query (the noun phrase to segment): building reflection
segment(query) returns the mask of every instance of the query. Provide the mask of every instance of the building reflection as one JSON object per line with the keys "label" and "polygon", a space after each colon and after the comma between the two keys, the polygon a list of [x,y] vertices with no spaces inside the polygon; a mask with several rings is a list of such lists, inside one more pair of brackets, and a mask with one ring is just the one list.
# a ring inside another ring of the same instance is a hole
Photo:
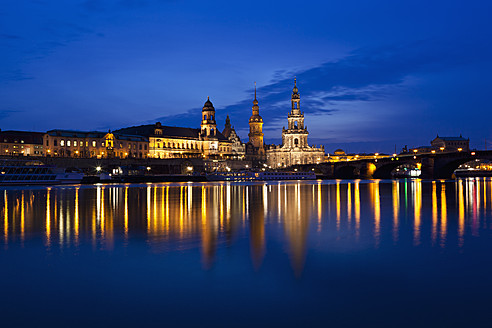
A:
{"label": "building reflection", "polygon": [[57,187],[30,189],[5,189],[1,198],[3,244],[7,247],[19,245],[41,234],[46,248],[75,248],[89,244],[97,250],[111,251],[114,247],[127,247],[143,236],[151,252],[184,251],[199,248],[204,269],[211,269],[218,260],[218,251],[225,247],[236,247],[238,241],[247,236],[251,263],[259,271],[268,259],[268,242],[279,242],[274,230],[279,227],[294,275],[301,276],[304,269],[310,241],[329,240],[345,247],[370,244],[380,248],[405,242],[417,247],[427,243],[444,247],[455,245],[465,248],[467,237],[477,235],[490,224],[485,217],[487,207],[491,204],[492,179],[464,179],[453,182],[412,180],[363,182],[357,181],[300,182],[187,184],[111,185]]}

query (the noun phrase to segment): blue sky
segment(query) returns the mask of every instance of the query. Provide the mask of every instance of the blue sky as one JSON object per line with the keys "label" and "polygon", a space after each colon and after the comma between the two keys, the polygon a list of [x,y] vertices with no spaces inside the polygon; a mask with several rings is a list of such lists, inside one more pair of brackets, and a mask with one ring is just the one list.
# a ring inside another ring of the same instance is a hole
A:
{"label": "blue sky", "polygon": [[281,127],[286,125],[294,76],[296,76],[312,144],[324,144],[328,153],[339,147],[351,152],[393,152],[395,147],[427,145],[438,133],[443,136],[462,135],[470,138],[472,147],[485,148],[485,140],[492,140],[489,124],[492,117],[489,95],[492,85],[492,27],[489,21],[492,5],[489,1],[374,1],[360,0],[330,1],[225,1],[91,0],[84,1],[4,0],[0,9],[0,128],[42,131],[55,128],[90,130],[104,130],[159,121],[167,125],[199,127],[201,107],[209,95],[216,108],[219,127],[223,127],[225,117],[228,113],[242,140],[247,141],[248,119],[251,114],[254,80],[258,86],[258,97],[267,143],[281,143]]}

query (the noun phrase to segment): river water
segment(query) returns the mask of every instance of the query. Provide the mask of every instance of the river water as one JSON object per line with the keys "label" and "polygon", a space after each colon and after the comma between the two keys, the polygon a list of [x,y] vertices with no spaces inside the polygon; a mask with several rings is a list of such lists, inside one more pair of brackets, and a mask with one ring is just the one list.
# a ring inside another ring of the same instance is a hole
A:
{"label": "river water", "polygon": [[180,183],[0,188],[0,286],[1,292],[0,310],[2,326],[95,327],[120,326],[182,326],[247,327],[256,326],[411,327],[492,326],[492,180],[482,178],[450,181],[394,180],[356,180],[249,183]]}

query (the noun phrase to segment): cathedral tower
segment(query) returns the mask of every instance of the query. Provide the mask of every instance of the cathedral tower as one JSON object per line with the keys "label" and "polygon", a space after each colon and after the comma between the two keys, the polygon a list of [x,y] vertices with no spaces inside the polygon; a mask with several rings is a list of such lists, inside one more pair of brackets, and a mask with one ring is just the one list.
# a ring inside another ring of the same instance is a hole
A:
{"label": "cathedral tower", "polygon": [[293,81],[295,82],[291,99],[292,106],[291,111],[288,116],[288,129],[283,131],[283,145],[293,148],[301,148],[308,147],[307,136],[308,138],[308,133],[307,129],[304,125],[304,115],[300,109],[300,97],[296,83],[296,79]]}
{"label": "cathedral tower", "polygon": [[217,135],[216,130],[215,112],[215,108],[214,108],[212,103],[208,96],[208,98],[203,107],[202,111],[202,115],[201,132],[204,137],[214,137]]}
{"label": "cathedral tower", "polygon": [[252,111],[252,115],[249,120],[250,131],[248,135],[249,137],[249,141],[255,148],[260,149],[260,152],[263,152],[263,134],[262,130],[263,120],[259,113],[259,109],[258,102],[256,96],[256,81],[255,83],[255,97],[253,103]]}

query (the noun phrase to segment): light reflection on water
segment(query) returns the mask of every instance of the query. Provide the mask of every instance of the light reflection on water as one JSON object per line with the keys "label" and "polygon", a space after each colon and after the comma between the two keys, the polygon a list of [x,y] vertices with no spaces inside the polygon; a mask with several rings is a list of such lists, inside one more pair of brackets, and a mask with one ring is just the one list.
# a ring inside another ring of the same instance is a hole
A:
{"label": "light reflection on water", "polygon": [[417,247],[423,243],[445,247],[452,243],[463,248],[469,236],[477,236],[490,225],[487,209],[491,197],[492,181],[485,179],[472,179],[452,181],[422,181],[417,179],[394,181],[354,181],[304,182],[186,184],[112,185],[5,189],[0,203],[3,219],[3,241],[6,248],[12,245],[23,244],[26,239],[35,238],[42,234],[45,248],[76,248],[81,244],[91,243],[96,250],[111,250],[115,247],[131,247],[132,236],[145,236],[151,249],[156,253],[196,247],[200,248],[205,269],[214,265],[217,248],[233,244],[237,236],[245,233],[249,234],[252,264],[257,268],[261,267],[267,246],[267,239],[276,237],[275,229],[281,228],[293,269],[297,276],[302,272],[310,238],[324,234],[341,242],[343,248],[356,243],[377,248],[382,243],[406,243],[400,237],[411,231],[413,245]]}
{"label": "light reflection on water", "polygon": [[[82,327],[95,326],[237,326],[250,327],[260,322],[265,326],[313,326],[317,325],[394,327],[399,326],[475,326],[490,322],[489,296],[492,291],[492,263],[490,259],[492,216],[492,179],[467,179],[452,181],[399,180],[351,180],[255,183],[201,183],[32,187],[1,188],[0,251],[0,288],[5,296],[0,301],[6,323],[19,327],[19,318],[31,317],[25,326],[55,326],[53,322],[77,324]],[[417,305],[420,310],[407,313]],[[80,316],[82,309],[90,314]]]}

